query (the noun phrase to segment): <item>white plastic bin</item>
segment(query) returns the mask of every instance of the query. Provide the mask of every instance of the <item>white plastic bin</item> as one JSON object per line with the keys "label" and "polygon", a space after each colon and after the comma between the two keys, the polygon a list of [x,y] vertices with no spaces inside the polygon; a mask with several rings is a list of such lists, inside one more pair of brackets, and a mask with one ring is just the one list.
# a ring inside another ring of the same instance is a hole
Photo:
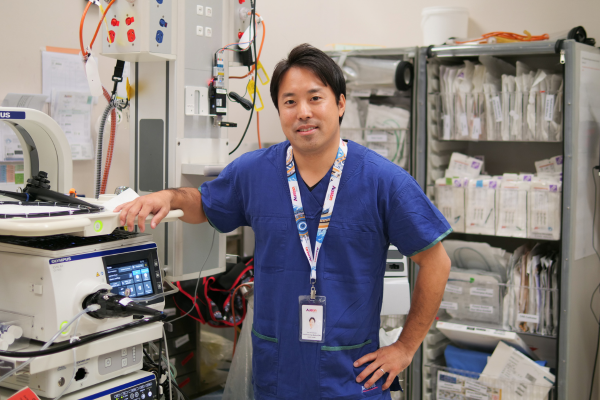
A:
{"label": "white plastic bin", "polygon": [[423,45],[437,45],[442,44],[450,37],[467,38],[468,18],[468,9],[464,7],[443,7],[437,6],[435,7],[427,7],[422,10],[422,20],[421,24],[423,32]]}

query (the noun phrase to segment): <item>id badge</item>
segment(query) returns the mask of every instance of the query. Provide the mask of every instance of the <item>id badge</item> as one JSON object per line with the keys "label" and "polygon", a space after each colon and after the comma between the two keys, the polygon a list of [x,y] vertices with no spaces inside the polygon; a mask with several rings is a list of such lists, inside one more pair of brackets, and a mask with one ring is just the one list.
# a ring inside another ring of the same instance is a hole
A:
{"label": "id badge", "polygon": [[299,328],[299,340],[302,342],[306,342],[323,343],[325,334],[326,296],[315,296],[314,300],[311,299],[309,295],[299,297],[299,317],[300,321]]}

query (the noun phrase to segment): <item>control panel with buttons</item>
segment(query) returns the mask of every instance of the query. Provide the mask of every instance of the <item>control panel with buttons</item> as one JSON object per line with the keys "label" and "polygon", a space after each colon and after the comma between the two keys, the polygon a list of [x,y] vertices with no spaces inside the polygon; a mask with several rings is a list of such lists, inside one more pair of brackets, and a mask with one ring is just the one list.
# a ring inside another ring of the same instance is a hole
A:
{"label": "control panel with buttons", "polygon": [[155,398],[153,396],[157,393],[156,380],[151,380],[151,381],[142,383],[118,392],[111,394],[111,400],[134,400],[138,399],[145,400],[150,400]]}
{"label": "control panel with buttons", "polygon": [[98,372],[101,376],[125,369],[128,369],[122,372],[127,372],[132,369],[134,370],[141,368],[142,358],[140,355],[142,354],[142,345],[137,345],[135,346],[126,348],[102,355],[98,357]]}

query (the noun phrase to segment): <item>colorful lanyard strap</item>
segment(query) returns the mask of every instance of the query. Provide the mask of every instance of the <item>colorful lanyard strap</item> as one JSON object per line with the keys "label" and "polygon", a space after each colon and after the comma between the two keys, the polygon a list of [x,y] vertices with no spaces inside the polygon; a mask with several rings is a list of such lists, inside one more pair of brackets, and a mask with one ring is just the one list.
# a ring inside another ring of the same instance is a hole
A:
{"label": "colorful lanyard strap", "polygon": [[341,140],[331,174],[326,196],[323,206],[316,239],[314,257],[308,233],[308,229],[303,208],[293,155],[293,150],[291,145],[287,148],[286,166],[288,183],[297,227],[301,243],[311,268],[310,276],[311,290],[311,298],[314,299],[316,292],[315,286],[316,280],[316,270],[318,255],[328,228],[335,203],[342,172],[348,151],[347,143]]}

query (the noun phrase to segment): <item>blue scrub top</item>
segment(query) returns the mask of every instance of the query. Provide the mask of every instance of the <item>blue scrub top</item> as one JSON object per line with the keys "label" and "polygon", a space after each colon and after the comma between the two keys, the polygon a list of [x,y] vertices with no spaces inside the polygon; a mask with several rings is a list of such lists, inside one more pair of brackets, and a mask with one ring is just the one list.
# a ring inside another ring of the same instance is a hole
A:
{"label": "blue scrub top", "polygon": [[[386,256],[390,242],[406,255],[412,256],[433,246],[451,232],[450,225],[425,195],[417,183],[406,171],[374,152],[354,142],[348,141],[348,152],[331,221],[318,258],[316,287],[318,295],[327,296],[325,343],[299,342],[299,296],[310,294],[310,267],[302,248],[296,227],[286,174],[285,159],[289,141],[265,149],[244,154],[228,165],[216,179],[201,185],[202,205],[210,223],[221,232],[229,232],[240,226],[251,226],[255,233],[255,310],[253,326],[253,380],[256,399],[390,399],[389,392],[381,389],[387,374],[368,390],[354,380],[367,365],[355,369],[352,362],[379,348],[379,330]],[[310,192],[303,181],[299,184],[313,250],[320,216],[329,180],[329,174]]]}

